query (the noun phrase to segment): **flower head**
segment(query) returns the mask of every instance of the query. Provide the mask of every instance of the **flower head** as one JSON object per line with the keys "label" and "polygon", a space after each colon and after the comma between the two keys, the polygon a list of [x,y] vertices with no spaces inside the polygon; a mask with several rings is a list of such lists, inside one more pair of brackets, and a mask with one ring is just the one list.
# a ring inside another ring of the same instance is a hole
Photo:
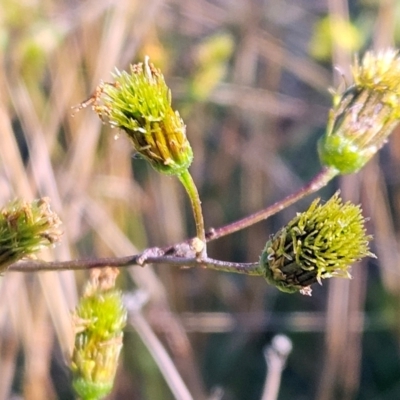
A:
{"label": "flower head", "polygon": [[189,167],[193,158],[192,150],[186,136],[186,128],[178,112],[173,110],[171,104],[171,94],[160,71],[153,66],[146,58],[144,63],[132,65],[129,73],[125,71],[117,71],[114,75],[115,83],[103,83],[99,85],[94,96],[81,106],[92,103],[94,109],[103,120],[107,120],[111,126],[116,127],[126,132],[136,151],[146,159],[157,171],[169,174],[178,174]]}
{"label": "flower head", "polygon": [[260,265],[264,272],[266,280],[283,291],[292,293],[300,290],[304,294],[310,294],[310,285],[316,282],[321,283],[321,279],[336,277],[350,278],[349,266],[356,261],[367,256],[374,256],[369,250],[369,242],[372,238],[366,235],[363,216],[360,207],[348,202],[343,204],[337,192],[329,201],[321,206],[319,198],[313,202],[308,210],[298,215],[268,241],[261,256]]}
{"label": "flower head", "polygon": [[356,172],[364,166],[369,160],[385,143],[388,137],[400,120],[400,60],[399,51],[392,49],[376,53],[367,51],[360,63],[356,58],[352,71],[354,84],[346,89],[343,93],[335,95],[333,107],[330,112],[327,130],[319,142],[319,153],[322,164],[334,168],[341,174],[346,174]]}
{"label": "flower head", "polygon": [[84,400],[96,400],[105,397],[112,389],[120,352],[122,345],[123,331],[126,321],[126,311],[123,305],[121,292],[111,287],[107,288],[100,287],[97,283],[89,283],[75,311],[74,318],[76,333],[71,368],[73,375],[73,386],[78,395]]}
{"label": "flower head", "polygon": [[43,248],[52,245],[60,240],[62,233],[60,229],[61,222],[57,214],[51,210],[48,198],[41,198],[30,203],[20,200],[13,201],[0,210],[0,272],[4,271],[9,265],[25,257],[31,256]]}

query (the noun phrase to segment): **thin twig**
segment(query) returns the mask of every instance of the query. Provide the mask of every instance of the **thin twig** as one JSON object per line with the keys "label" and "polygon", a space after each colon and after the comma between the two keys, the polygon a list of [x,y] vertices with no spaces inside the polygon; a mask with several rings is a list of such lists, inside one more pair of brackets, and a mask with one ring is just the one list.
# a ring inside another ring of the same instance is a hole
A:
{"label": "thin twig", "polygon": [[97,258],[80,259],[67,261],[56,261],[48,262],[36,260],[28,261],[22,261],[12,264],[7,271],[20,272],[59,271],[70,270],[89,270],[94,268],[115,267],[125,267],[134,265],[143,266],[147,264],[164,264],[185,267],[190,267],[199,266],[219,271],[239,273],[256,276],[262,274],[259,270],[259,263],[238,263],[218,260],[207,258],[200,260],[195,257],[191,258],[178,257],[174,256],[147,256],[143,253],[141,254],[123,257]]}
{"label": "thin twig", "polygon": [[268,369],[265,383],[261,400],[277,400],[281,381],[282,373],[286,363],[287,358],[292,350],[292,342],[286,335],[276,335],[273,339],[271,345],[264,350],[264,355]]}
{"label": "thin twig", "polygon": [[337,171],[331,168],[325,167],[321,169],[321,171],[304,186],[296,192],[277,202],[272,205],[265,208],[240,220],[216,229],[212,229],[206,233],[206,238],[208,242],[230,234],[248,227],[261,221],[266,219],[293,204],[299,200],[319,190],[337,175]]}
{"label": "thin twig", "polygon": [[125,303],[128,313],[128,322],[136,331],[157,364],[169,387],[177,400],[194,400],[178,371],[173,361],[141,312],[142,303],[144,303],[146,294],[141,291],[139,291],[133,294],[125,296]]}
{"label": "thin twig", "polygon": [[[262,275],[258,263],[237,263],[212,259],[207,257],[186,257],[176,256],[177,252],[194,239],[190,239],[185,242],[162,249],[160,248],[154,248],[146,249],[143,253],[135,255],[123,257],[78,259],[69,261],[61,261],[47,262],[34,260],[30,261],[24,261],[12,264],[7,271],[22,272],[55,271],[72,270],[87,270],[95,268],[100,268],[108,266],[123,267],[134,265],[144,266],[146,264],[162,264],[191,267],[196,266],[200,266],[219,271],[241,273],[249,275]],[[334,169],[324,167],[316,176],[304,186],[296,192],[266,208],[242,219],[217,229],[210,230],[206,235],[207,241],[212,241],[250,226],[273,215],[304,197],[319,190],[327,184],[337,173]]]}

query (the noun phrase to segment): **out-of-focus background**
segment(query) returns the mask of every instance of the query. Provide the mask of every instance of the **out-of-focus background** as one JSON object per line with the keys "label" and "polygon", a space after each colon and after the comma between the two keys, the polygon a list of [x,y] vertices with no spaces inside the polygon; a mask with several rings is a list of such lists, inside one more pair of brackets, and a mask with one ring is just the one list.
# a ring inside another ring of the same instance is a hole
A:
{"label": "out-of-focus background", "polygon": [[[64,241],[50,253],[43,253],[40,258],[64,260],[80,257],[130,255],[148,247],[176,243],[194,234],[194,226],[186,195],[176,179],[159,175],[134,155],[126,138],[105,126],[89,108],[72,116],[71,107],[87,98],[101,80],[108,81],[114,68],[125,69],[147,55],[164,73],[173,95],[173,103],[184,118],[195,155],[191,170],[201,193],[207,228],[220,226],[267,206],[296,190],[320,170],[315,143],[324,131],[331,98],[328,89],[350,81],[349,66],[354,53],[396,45],[400,40],[400,2],[395,0],[84,0],[1,0],[0,11],[0,204],[16,197],[48,196],[64,222]],[[142,339],[159,339],[194,399],[260,400],[267,373],[263,352],[277,333],[285,334],[294,345],[281,378],[279,400],[400,399],[400,262],[398,242],[400,238],[400,134],[393,133],[388,145],[359,174],[337,179],[318,194],[326,199],[340,187],[344,199],[361,203],[368,221],[368,231],[374,235],[373,250],[379,258],[353,266],[353,280],[335,279],[313,288],[313,297],[283,294],[260,279],[197,269],[181,269],[163,266],[125,269],[117,282],[126,293],[140,289],[148,301],[127,326],[121,361],[111,399],[174,399],[149,349],[155,347]],[[71,314],[89,274],[50,272],[33,274],[7,273],[0,278],[0,399],[74,399],[66,360],[71,344]],[[310,204],[312,196],[264,222],[209,244],[210,257],[233,261],[256,261],[268,237]]]}

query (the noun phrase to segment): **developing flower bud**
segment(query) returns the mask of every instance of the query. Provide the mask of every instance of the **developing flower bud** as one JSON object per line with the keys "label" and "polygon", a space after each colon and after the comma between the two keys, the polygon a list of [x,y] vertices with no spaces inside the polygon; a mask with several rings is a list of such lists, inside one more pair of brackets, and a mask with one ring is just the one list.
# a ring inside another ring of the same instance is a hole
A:
{"label": "developing flower bud", "polygon": [[48,198],[42,198],[29,203],[25,201],[19,200],[11,202],[0,211],[0,272],[6,270],[9,265],[25,257],[30,256],[44,247],[52,245],[59,241],[62,233],[59,228],[61,224],[59,217],[51,210]]}
{"label": "developing flower bud", "polygon": [[354,84],[348,88],[341,94],[334,95],[333,106],[330,112],[326,134],[319,140],[319,152],[321,163],[326,166],[335,168],[340,174],[347,174],[356,172],[362,168],[369,160],[385,143],[387,139],[400,120],[400,59],[398,51],[393,49],[389,49],[377,53],[367,52],[360,62],[356,60],[352,69]]}
{"label": "developing flower bud", "polygon": [[197,236],[202,243],[201,249],[197,255],[204,259],[206,255],[206,245],[204,224],[199,195],[196,187],[188,169],[193,159],[193,153],[186,136],[186,128],[178,112],[173,110],[171,106],[171,94],[160,71],[153,66],[146,58],[144,63],[134,64],[131,68],[130,73],[117,71],[114,75],[115,83],[102,83],[91,98],[79,105],[77,109],[83,108],[91,104],[93,109],[103,120],[107,120],[110,125],[126,132],[136,151],[146,159],[157,171],[171,175],[176,175],[184,186],[190,199],[195,219]]}
{"label": "developing flower bud", "polygon": [[94,400],[101,399],[111,392],[118,363],[118,359],[122,346],[123,331],[126,321],[126,311],[123,305],[121,292],[113,288],[105,289],[97,286],[97,284],[89,283],[84,294],[75,312],[74,319],[76,332],[74,349],[72,359],[71,368],[73,375],[73,386],[78,395],[84,400]]}
{"label": "developing flower bud", "polygon": [[364,225],[365,221],[361,213],[360,207],[348,202],[343,204],[337,192],[330,200],[323,205],[319,204],[319,199],[315,200],[307,211],[299,214],[268,241],[261,256],[260,266],[264,271],[265,279],[282,291],[292,293],[298,291],[304,294],[311,294],[310,285],[316,282],[321,283],[321,279],[336,277],[350,278],[349,265],[366,256],[375,257],[369,250],[369,242],[372,236],[367,236]]}
{"label": "developing flower bud", "polygon": [[102,119],[107,119],[110,125],[125,131],[133,144],[135,150],[145,158],[157,171],[167,174],[179,174],[190,166],[193,158],[192,150],[186,136],[186,128],[178,112],[173,110],[171,106],[171,94],[160,71],[153,66],[146,58],[144,63],[134,64],[131,68],[130,73],[117,71],[114,75],[115,83],[103,83],[98,87],[94,96],[80,107],[92,104],[93,108]]}

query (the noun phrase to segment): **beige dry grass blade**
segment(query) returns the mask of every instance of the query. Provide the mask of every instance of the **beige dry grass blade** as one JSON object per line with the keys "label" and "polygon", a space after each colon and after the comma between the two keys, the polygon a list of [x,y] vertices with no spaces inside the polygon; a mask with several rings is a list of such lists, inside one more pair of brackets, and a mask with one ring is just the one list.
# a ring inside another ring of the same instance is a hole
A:
{"label": "beige dry grass blade", "polygon": [[[196,154],[192,170],[204,198],[206,226],[217,226],[241,217],[282,197],[301,185],[301,179],[316,166],[308,147],[325,123],[329,99],[322,97],[331,83],[331,73],[307,54],[307,41],[324,6],[317,1],[312,2],[172,0],[131,1],[95,0],[76,2],[37,1],[34,5],[6,0],[0,9],[6,28],[7,54],[0,53],[0,201],[16,195],[31,198],[43,193],[52,197],[52,202],[64,221],[65,240],[51,255],[39,255],[44,258],[66,259],[90,255],[129,255],[147,246],[172,244],[191,234],[186,217],[188,205],[179,185],[144,168],[141,160],[131,160],[131,150],[125,140],[113,141],[114,132],[105,129],[91,110],[82,111],[71,118],[71,108],[89,96],[101,79],[108,81],[114,68],[124,69],[147,53],[159,61],[173,90],[173,101],[187,110],[187,132]],[[265,336],[265,331],[277,327],[306,334],[326,333],[327,356],[323,372],[321,392],[328,397],[334,394],[329,378],[353,389],[358,383],[358,374],[344,375],[348,368],[356,371],[359,367],[361,325],[363,320],[363,287],[365,276],[355,276],[359,285],[340,282],[331,286],[326,314],[318,300],[312,305],[284,299],[261,281],[240,279],[199,269],[186,271],[170,268],[131,268],[129,273],[134,284],[147,292],[151,300],[142,313],[154,331],[161,334],[194,398],[205,398],[202,379],[195,364],[204,362],[206,379],[213,384],[222,380],[210,353],[222,354],[220,368],[229,371],[233,358]],[[9,395],[14,375],[22,375],[17,363],[18,352],[39,351],[27,356],[26,392],[39,393],[43,399],[54,396],[45,367],[49,365],[53,336],[57,336],[65,354],[69,352],[71,329],[69,317],[79,291],[86,278],[82,273],[49,273],[27,277],[11,272],[0,279],[0,321],[0,399]],[[392,175],[393,192],[385,193],[382,174],[370,168],[363,192],[369,192],[364,214],[370,214],[376,228],[375,241],[381,265],[384,290],[396,296],[400,285],[397,251],[397,229],[390,206],[398,212],[395,190],[398,176]],[[226,60],[227,74],[203,103],[192,105],[188,87],[195,64],[194,49],[203,39],[220,32],[231,34],[235,44],[234,54]],[[275,218],[210,246],[212,254],[222,259],[256,259],[261,245],[278,225],[290,219],[297,209],[292,207]],[[392,42],[396,2],[381,2],[376,23],[378,31],[372,42],[385,46]],[[30,38],[42,58],[42,68],[34,69],[36,60],[23,52]],[[347,18],[346,1],[329,0],[330,13]],[[344,69],[349,60],[349,54],[335,47],[335,63]],[[129,361],[123,372],[133,381],[137,366]],[[13,20],[10,16],[13,6],[26,11]],[[348,338],[353,349],[342,356]],[[225,333],[224,340],[215,340],[216,332]],[[237,382],[232,378],[227,384],[229,392]],[[184,327],[176,312],[189,312],[183,316]],[[296,306],[310,310],[299,315]],[[42,361],[40,365],[33,363],[33,354]],[[56,34],[48,43],[46,32]],[[26,75],[31,69],[38,72],[36,76]],[[250,376],[240,370],[242,380]],[[297,345],[292,357],[299,357]],[[195,333],[188,338],[186,329]],[[48,340],[40,343],[40,334]]]}

